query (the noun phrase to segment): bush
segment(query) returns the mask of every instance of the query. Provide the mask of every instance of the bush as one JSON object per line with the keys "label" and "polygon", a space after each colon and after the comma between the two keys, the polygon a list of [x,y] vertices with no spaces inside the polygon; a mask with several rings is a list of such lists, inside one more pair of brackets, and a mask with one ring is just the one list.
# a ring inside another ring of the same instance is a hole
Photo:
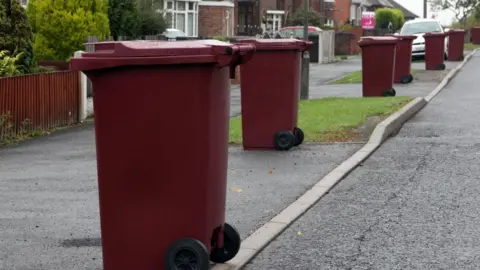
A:
{"label": "bush", "polygon": [[85,42],[89,36],[98,36],[100,40],[106,39],[109,35],[109,26],[107,14],[107,4],[106,0],[93,0],[89,1],[77,0],[60,1],[58,0],[30,0],[27,9],[27,13],[32,23],[34,35],[34,44],[33,48],[37,59],[44,60],[66,60],[70,58],[76,50],[83,50]]}
{"label": "bush", "polygon": [[108,17],[110,24],[110,30],[112,37],[113,35],[114,40],[118,40],[118,37],[123,36],[133,38],[139,37],[142,26],[142,22],[140,10],[138,5],[135,0],[109,0],[108,11]]}
{"label": "bush", "polygon": [[[319,13],[311,9],[308,12],[308,22],[310,26],[315,26],[320,27],[323,23],[323,21]],[[289,22],[290,27],[291,26],[299,26],[304,25],[304,18],[305,18],[303,9],[299,9],[299,10],[295,12]]]}
{"label": "bush", "polygon": [[140,25],[140,33],[136,35],[140,36],[157,35],[161,34],[166,30],[167,26],[163,16],[154,10],[145,9],[140,11],[141,16],[139,17],[141,18]]}
{"label": "bush", "polygon": [[11,56],[9,51],[7,50],[2,50],[4,51],[0,51],[0,77],[4,77],[21,75],[22,73],[20,70],[20,66],[17,64],[21,61],[23,54],[22,52],[15,55],[16,56]]}
{"label": "bush", "polygon": [[397,9],[383,8],[381,8],[376,10],[375,15],[375,27],[379,29],[388,29],[388,26],[391,21],[392,25],[392,29],[390,30],[394,31],[399,30],[403,25],[405,20],[402,11]]}
{"label": "bush", "polygon": [[0,51],[8,51],[10,55],[14,55],[18,52],[24,52],[16,55],[20,57],[18,60],[18,70],[22,73],[29,73],[31,68],[35,62],[33,52],[32,41],[33,37],[32,32],[32,28],[26,15],[24,8],[19,3],[19,1],[0,1],[0,34]]}

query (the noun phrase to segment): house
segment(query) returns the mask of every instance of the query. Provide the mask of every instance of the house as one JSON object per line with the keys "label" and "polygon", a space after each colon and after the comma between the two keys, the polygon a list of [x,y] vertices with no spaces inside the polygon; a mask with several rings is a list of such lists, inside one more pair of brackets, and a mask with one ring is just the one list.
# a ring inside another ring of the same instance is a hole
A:
{"label": "house", "polygon": [[[236,29],[235,30],[236,34],[242,36],[251,36],[263,32],[276,32],[285,25],[288,20],[294,13],[303,8],[304,0],[235,0],[236,9],[235,14]],[[335,0],[309,0],[310,8],[320,13],[324,18],[326,25],[334,26],[333,16],[335,5]]]}

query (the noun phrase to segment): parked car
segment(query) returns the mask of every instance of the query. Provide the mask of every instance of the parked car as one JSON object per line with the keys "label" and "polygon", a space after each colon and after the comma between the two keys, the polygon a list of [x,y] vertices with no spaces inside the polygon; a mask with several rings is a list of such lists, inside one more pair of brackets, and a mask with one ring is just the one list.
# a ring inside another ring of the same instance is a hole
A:
{"label": "parked car", "polygon": [[[279,31],[282,36],[289,37],[293,35],[294,39],[295,38],[303,39],[304,33],[304,27],[302,26],[290,26],[288,27],[284,27],[279,30]],[[318,35],[323,30],[318,27],[310,26],[308,28],[308,34],[311,35]]]}
{"label": "parked car", "polygon": [[[425,57],[425,40],[423,35],[427,33],[443,33],[447,31],[442,28],[441,24],[437,20],[433,19],[415,19],[405,22],[405,23],[399,33],[399,34],[404,35],[413,35],[417,36],[412,45],[412,57]],[[448,36],[445,40],[445,58],[447,58],[448,48]]]}
{"label": "parked car", "polygon": [[163,33],[164,36],[169,40],[174,40],[180,37],[181,38],[185,38],[187,37],[185,33],[182,31],[177,29],[171,28],[167,28]]}

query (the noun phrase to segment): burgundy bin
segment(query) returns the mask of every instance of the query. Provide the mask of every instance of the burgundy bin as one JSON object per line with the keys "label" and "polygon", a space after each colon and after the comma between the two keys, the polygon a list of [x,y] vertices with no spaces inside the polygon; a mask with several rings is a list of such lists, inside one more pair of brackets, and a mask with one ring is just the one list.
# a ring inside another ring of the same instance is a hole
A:
{"label": "burgundy bin", "polygon": [[448,60],[451,61],[463,61],[464,59],[464,50],[465,34],[466,34],[465,30],[461,29],[452,29],[447,33],[448,37]]}
{"label": "burgundy bin", "polygon": [[425,60],[426,70],[445,70],[444,58],[445,60],[445,41],[446,33],[427,33],[424,35],[425,43]]}
{"label": "burgundy bin", "polygon": [[391,35],[396,38],[397,38],[398,42],[396,48],[395,64],[394,77],[394,83],[401,83],[405,84],[413,81],[413,77],[411,73],[412,45],[417,36],[411,35]]}
{"label": "burgundy bin", "polygon": [[254,45],[231,45],[226,43],[207,41],[156,42],[152,41],[104,42],[93,52],[83,53],[81,57],[71,59],[71,69],[83,71],[91,80],[93,87],[100,213],[104,270],[209,269],[210,260],[221,263],[233,258],[239,250],[240,240],[238,233],[232,226],[225,223],[226,188],[229,126],[230,70],[243,61],[247,61],[254,51]]}
{"label": "burgundy bin", "polygon": [[480,27],[473,27],[471,30],[471,41],[473,44],[480,45]]}
{"label": "burgundy bin", "polygon": [[363,37],[358,43],[362,52],[362,89],[364,97],[395,96],[396,92],[393,88],[393,82],[395,62],[397,39],[393,37],[375,37]]}
{"label": "burgundy bin", "polygon": [[303,142],[304,136],[303,131],[297,127],[298,107],[300,90],[301,58],[302,52],[309,50],[313,43],[294,39],[263,39],[253,40],[241,40],[242,43],[254,44],[256,48],[255,56],[246,64],[240,66],[241,82],[241,101],[243,146],[245,150],[265,149],[289,150],[294,146],[298,146]]}

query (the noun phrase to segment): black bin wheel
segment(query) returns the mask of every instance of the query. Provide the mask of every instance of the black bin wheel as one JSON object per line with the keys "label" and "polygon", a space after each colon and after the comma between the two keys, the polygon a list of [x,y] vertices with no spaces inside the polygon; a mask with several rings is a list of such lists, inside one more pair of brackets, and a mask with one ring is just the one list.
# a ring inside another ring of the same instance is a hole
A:
{"label": "black bin wheel", "polygon": [[298,146],[303,143],[304,139],[304,133],[300,128],[296,127],[293,132],[295,139],[294,146]]}
{"label": "black bin wheel", "polygon": [[210,255],[210,260],[215,263],[224,263],[232,259],[236,256],[240,249],[241,244],[241,240],[239,232],[231,225],[225,222],[223,231],[224,237],[224,244],[222,248],[216,247],[215,241],[212,241],[212,249]]}
{"label": "black bin wheel", "polygon": [[207,248],[199,241],[195,239],[187,238],[183,238],[176,241],[171,245],[169,247],[165,255],[165,260],[166,270],[206,270],[210,269],[210,265],[209,254]]}
{"label": "black bin wheel", "polygon": [[410,73],[409,75],[403,75],[400,82],[403,84],[407,84],[412,82],[413,81],[413,77]]}
{"label": "black bin wheel", "polygon": [[393,89],[386,89],[383,94],[383,96],[388,97],[393,97],[397,94],[396,93],[395,89],[391,88]]}
{"label": "black bin wheel", "polygon": [[276,132],[274,140],[275,146],[277,150],[285,151],[289,150],[294,146],[295,142],[295,135],[290,131],[281,131],[277,133]]}

